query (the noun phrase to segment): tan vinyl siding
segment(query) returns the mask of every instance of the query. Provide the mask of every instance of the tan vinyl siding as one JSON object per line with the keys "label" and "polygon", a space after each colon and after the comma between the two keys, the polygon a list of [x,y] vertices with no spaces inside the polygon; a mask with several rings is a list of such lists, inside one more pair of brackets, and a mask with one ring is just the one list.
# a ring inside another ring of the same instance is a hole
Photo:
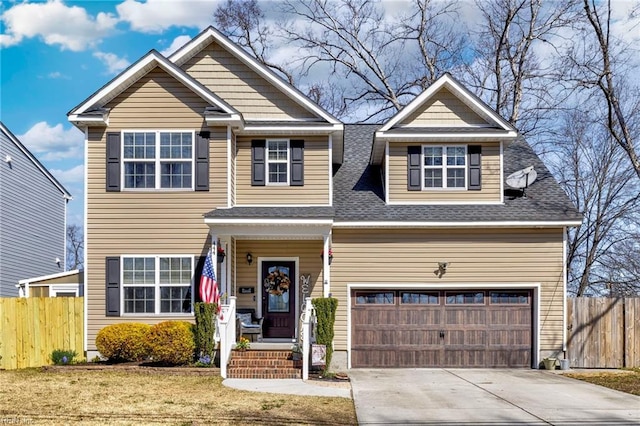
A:
{"label": "tan vinyl siding", "polygon": [[[108,129],[90,129],[88,137],[87,188],[87,243],[86,252],[87,274],[85,283],[88,303],[87,312],[88,320],[87,335],[88,350],[95,350],[95,336],[100,329],[107,325],[120,322],[146,322],[151,324],[170,319],[194,319],[189,316],[163,316],[105,317],[105,257],[125,255],[187,255],[200,256],[208,239],[208,228],[204,223],[203,214],[218,207],[227,205],[227,155],[226,128],[207,128],[202,117],[205,104],[189,90],[178,84],[157,68],[108,104],[111,109]],[[177,129],[210,130],[210,191],[164,191],[160,190],[105,192],[105,148],[106,132],[143,128],[148,129]],[[154,100],[153,107],[145,104],[150,98]]]}
{"label": "tan vinyl siding", "polygon": [[[322,297],[322,261],[320,255],[323,245],[322,240],[236,240],[236,252],[238,259],[236,266],[236,290],[240,287],[253,287],[256,291],[252,294],[237,294],[237,307],[242,308],[252,308],[256,309],[261,300],[263,290],[258,285],[259,259],[266,260],[270,258],[299,258],[298,269],[299,275],[311,274],[310,285],[312,297]],[[252,255],[254,260],[251,266],[246,261],[246,255],[249,251]],[[298,305],[302,304],[300,292],[300,279],[296,283],[298,290]]]}
{"label": "tan vinyl siding", "polygon": [[209,105],[202,98],[180,82],[160,68],[156,67],[111,101],[105,107],[110,108],[109,117],[109,131],[123,128],[142,129],[152,129],[160,127],[170,129],[179,129],[192,128],[196,129],[207,128],[203,117],[204,109]]}
{"label": "tan vinyl siding", "polygon": [[401,122],[401,125],[412,127],[442,126],[440,127],[467,125],[486,126],[488,123],[447,89],[443,88],[435,94],[420,108]]}
{"label": "tan vinyl siding", "polygon": [[221,47],[217,43],[213,42],[185,63],[182,67],[186,72],[243,114],[246,120],[274,119],[281,120],[313,118],[318,118],[297,103],[230,53]]}
{"label": "tan vinyl siding", "polygon": [[[482,189],[473,191],[463,190],[441,190],[437,189],[418,191],[408,191],[407,186],[407,146],[420,146],[424,144],[414,142],[410,143],[401,142],[397,143],[390,143],[389,152],[389,203],[420,203],[431,202],[435,203],[458,202],[501,202],[501,185],[500,181],[502,174],[500,168],[500,144],[496,142],[488,143],[472,143],[468,145],[482,145]],[[454,143],[433,143],[433,145],[457,145]]]}
{"label": "tan vinyl siding", "polygon": [[236,205],[329,205],[329,167],[331,162],[328,149],[328,140],[326,136],[321,136],[293,137],[295,138],[273,136],[267,139],[304,139],[304,186],[285,186],[279,185],[251,186],[251,140],[256,138],[238,137],[236,148]]}
{"label": "tan vinyl siding", "polygon": [[[332,246],[334,256],[331,268],[331,292],[339,301],[336,320],[335,349],[346,350],[347,342],[347,284],[388,284],[390,288],[398,288],[408,284],[423,284],[445,289],[450,285],[479,284],[541,284],[539,326],[541,330],[540,341],[540,353],[562,351],[563,303],[563,230],[559,229],[447,230],[357,230],[333,229]],[[440,280],[434,272],[442,261],[450,262],[446,273]]]}

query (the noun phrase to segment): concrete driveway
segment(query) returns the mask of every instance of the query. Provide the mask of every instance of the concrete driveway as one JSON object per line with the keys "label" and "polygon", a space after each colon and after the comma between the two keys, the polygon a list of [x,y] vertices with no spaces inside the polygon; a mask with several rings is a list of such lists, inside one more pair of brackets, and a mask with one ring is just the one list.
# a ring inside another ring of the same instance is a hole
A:
{"label": "concrete driveway", "polygon": [[351,369],[349,373],[358,422],[363,425],[370,424],[489,425],[640,425],[640,397],[564,377],[558,374],[542,370],[435,369]]}

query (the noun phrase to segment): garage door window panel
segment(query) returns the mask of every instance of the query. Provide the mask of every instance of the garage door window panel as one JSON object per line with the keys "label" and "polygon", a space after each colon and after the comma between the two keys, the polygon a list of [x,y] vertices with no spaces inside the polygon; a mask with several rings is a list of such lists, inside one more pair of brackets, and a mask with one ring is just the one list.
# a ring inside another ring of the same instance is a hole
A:
{"label": "garage door window panel", "polygon": [[438,293],[409,292],[401,292],[401,304],[421,304],[439,305],[439,298]]}
{"label": "garage door window panel", "polygon": [[490,304],[530,304],[528,293],[526,292],[503,292],[492,291],[490,294]]}
{"label": "garage door window panel", "polygon": [[484,292],[447,292],[445,299],[447,305],[470,304],[485,304],[485,297]]}
{"label": "garage door window panel", "polygon": [[395,305],[394,292],[372,292],[370,293],[356,293],[356,305],[378,304],[387,305]]}

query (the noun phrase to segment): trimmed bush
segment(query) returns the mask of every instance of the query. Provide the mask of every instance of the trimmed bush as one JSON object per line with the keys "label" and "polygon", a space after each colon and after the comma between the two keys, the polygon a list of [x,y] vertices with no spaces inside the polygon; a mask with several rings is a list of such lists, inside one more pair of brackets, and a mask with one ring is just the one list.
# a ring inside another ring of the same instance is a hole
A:
{"label": "trimmed bush", "polygon": [[152,326],[147,336],[147,340],[152,361],[170,365],[180,365],[192,362],[194,358],[195,346],[194,327],[191,323],[184,321],[165,321]]}
{"label": "trimmed bush", "polygon": [[98,332],[95,343],[98,350],[102,355],[112,361],[118,362],[127,361],[142,361],[148,356],[147,339],[147,335],[151,328],[149,324],[135,323],[119,323],[105,327]]}
{"label": "trimmed bush", "polygon": [[334,326],[338,301],[336,298],[328,297],[330,298],[317,298],[312,300],[312,304],[315,310],[317,321],[316,340],[318,344],[326,345],[326,360],[325,371],[329,371],[333,350]]}
{"label": "trimmed bush", "polygon": [[212,303],[197,302],[194,307],[195,313],[195,329],[196,355],[201,358],[208,356],[214,359],[215,347],[215,343],[214,338],[216,321],[215,323],[215,318],[218,308],[216,304]]}

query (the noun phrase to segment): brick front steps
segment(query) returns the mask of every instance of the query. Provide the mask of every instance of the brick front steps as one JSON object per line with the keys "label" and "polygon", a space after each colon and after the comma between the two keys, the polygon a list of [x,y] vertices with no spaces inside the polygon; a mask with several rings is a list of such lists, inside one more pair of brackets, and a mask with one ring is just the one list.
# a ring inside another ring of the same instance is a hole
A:
{"label": "brick front steps", "polygon": [[245,351],[232,351],[231,358],[227,372],[228,378],[247,378],[270,379],[301,379],[302,361],[294,361],[290,359],[291,355],[291,350],[254,350],[250,349]]}

